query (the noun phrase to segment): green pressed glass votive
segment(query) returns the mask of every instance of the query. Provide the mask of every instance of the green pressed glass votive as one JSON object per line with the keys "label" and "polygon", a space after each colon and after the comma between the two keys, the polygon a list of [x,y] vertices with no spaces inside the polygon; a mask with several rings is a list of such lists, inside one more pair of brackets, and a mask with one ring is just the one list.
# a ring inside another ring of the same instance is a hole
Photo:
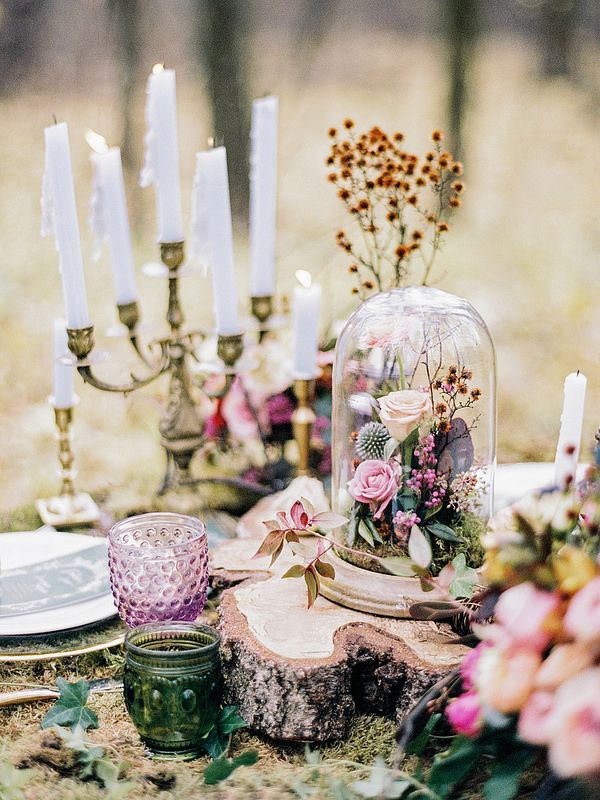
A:
{"label": "green pressed glass votive", "polygon": [[217,631],[206,625],[182,622],[163,622],[143,625],[130,631],[125,638],[126,662],[124,676],[124,696],[127,709],[141,738],[157,759],[192,759],[202,752],[201,740],[212,726],[219,712],[221,695],[221,678],[219,652],[220,637]]}

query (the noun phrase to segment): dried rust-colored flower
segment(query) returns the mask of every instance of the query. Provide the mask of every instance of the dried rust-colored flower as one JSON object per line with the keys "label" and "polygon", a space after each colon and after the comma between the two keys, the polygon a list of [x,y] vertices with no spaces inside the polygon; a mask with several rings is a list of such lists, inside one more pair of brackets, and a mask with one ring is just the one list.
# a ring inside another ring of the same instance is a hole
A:
{"label": "dried rust-colored flower", "polygon": [[452,208],[456,208],[462,205],[462,202],[459,197],[455,196],[451,196],[448,201],[448,205]]}
{"label": "dried rust-colored flower", "polygon": [[451,185],[451,187],[455,193],[459,194],[463,192],[465,188],[464,183],[461,181],[454,181]]}
{"label": "dried rust-colored flower", "polygon": [[456,175],[462,175],[463,171],[463,166],[461,162],[455,162],[452,166],[451,171]]}
{"label": "dried rust-colored flower", "polygon": [[352,119],[348,118],[344,120],[344,127],[349,130],[353,128],[354,127],[354,123]]}
{"label": "dried rust-colored flower", "polygon": [[359,270],[359,268],[357,264],[351,264],[348,269],[350,273],[357,273]]}
{"label": "dried rust-colored flower", "polygon": [[436,129],[432,132],[431,137],[434,142],[440,142],[443,138],[443,133],[440,129]]}
{"label": "dried rust-colored flower", "polygon": [[437,228],[439,232],[445,232],[449,231],[449,227],[448,223],[444,221],[440,221],[437,225]]}
{"label": "dried rust-colored flower", "polygon": [[335,127],[330,127],[328,131],[328,136],[332,138],[333,138],[337,135],[337,131]]}

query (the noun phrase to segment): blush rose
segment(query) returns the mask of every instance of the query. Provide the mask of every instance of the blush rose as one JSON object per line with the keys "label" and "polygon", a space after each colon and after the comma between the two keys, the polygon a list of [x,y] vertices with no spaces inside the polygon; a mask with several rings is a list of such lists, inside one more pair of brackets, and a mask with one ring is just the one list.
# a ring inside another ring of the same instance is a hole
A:
{"label": "blush rose", "polygon": [[429,395],[423,392],[412,389],[406,389],[389,393],[389,394],[378,399],[379,407],[379,413],[381,421],[386,427],[393,438],[400,442],[404,441],[423,421],[432,416],[432,407]]}

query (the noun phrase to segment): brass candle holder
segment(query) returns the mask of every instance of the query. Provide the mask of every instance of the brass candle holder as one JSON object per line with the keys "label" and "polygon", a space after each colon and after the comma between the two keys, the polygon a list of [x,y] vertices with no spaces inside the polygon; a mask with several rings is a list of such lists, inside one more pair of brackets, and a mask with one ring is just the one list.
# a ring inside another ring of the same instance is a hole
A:
{"label": "brass candle holder", "polygon": [[274,306],[272,295],[256,295],[250,297],[251,305],[251,312],[258,322],[259,342],[261,342],[266,334],[269,330],[267,323],[273,314]]}
{"label": "brass candle holder", "polygon": [[[169,328],[169,335],[143,346],[139,336],[140,314],[138,304],[134,302],[117,306],[119,319],[127,329],[129,341],[147,372],[139,377],[132,373],[127,382],[120,384],[108,383],[100,379],[93,370],[93,365],[99,360],[94,351],[94,326],[80,329],[68,329],[68,348],[75,358],[73,362],[84,381],[99,390],[127,394],[151,383],[163,375],[169,375],[170,379],[167,402],[159,423],[160,441],[166,453],[167,466],[159,494],[176,487],[196,484],[190,470],[192,458],[204,442],[203,427],[192,393],[190,359],[198,360],[195,353],[196,344],[207,335],[201,331],[183,331],[184,317],[179,298],[179,284],[184,256],[184,242],[160,244],[162,268],[153,273],[168,280],[168,300],[166,318]],[[218,337],[217,352],[224,366],[225,382],[218,396],[225,396],[234,381],[236,364],[243,351],[242,333]]]}
{"label": "brass candle holder", "polygon": [[310,475],[311,432],[317,417],[313,408],[315,394],[315,378],[311,379],[295,379],[294,384],[294,393],[297,400],[297,406],[292,415],[292,427],[298,450],[298,458],[297,475],[302,476]]}
{"label": "brass candle holder", "polygon": [[43,523],[59,528],[91,525],[99,520],[100,515],[98,507],[89,494],[76,492],[74,484],[76,472],[73,466],[74,462],[74,455],[72,449],[72,436],[73,407],[66,408],[54,408],[56,431],[56,436],[58,444],[59,474],[61,481],[59,494],[51,498],[36,500],[35,505]]}

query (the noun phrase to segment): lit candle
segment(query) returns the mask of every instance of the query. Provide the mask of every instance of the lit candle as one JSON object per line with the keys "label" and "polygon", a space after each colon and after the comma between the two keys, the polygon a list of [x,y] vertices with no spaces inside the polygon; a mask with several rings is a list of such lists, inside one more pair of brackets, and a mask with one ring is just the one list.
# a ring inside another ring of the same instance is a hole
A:
{"label": "lit candle", "polygon": [[158,240],[163,243],[184,241],[183,231],[180,192],[176,108],[176,82],[174,70],[166,70],[159,64],[154,67],[149,77],[147,86],[145,154],[145,163],[140,178],[140,184],[144,186],[155,185],[158,221]]}
{"label": "lit candle", "polygon": [[300,379],[313,379],[317,374],[318,332],[321,296],[321,287],[317,284],[313,284],[311,274],[304,270],[297,270],[296,276],[300,284],[294,288],[293,299],[294,367],[294,377]]}
{"label": "lit candle", "polygon": [[67,127],[66,123],[60,123],[45,128],[45,167],[42,196],[42,235],[54,234],[59,257],[59,264],[62,280],[68,327],[74,329],[86,328],[90,325],[86,294],[79,228],[77,215]]}
{"label": "lit candle", "polygon": [[565,488],[575,479],[581,440],[587,379],[582,373],[578,372],[567,375],[564,385],[564,398],[560,429],[555,462],[555,484],[561,488]]}
{"label": "lit candle", "polygon": [[251,291],[253,296],[269,296],[274,294],[275,266],[275,238],[277,194],[276,190],[277,176],[277,131],[278,97],[270,96],[253,101],[252,108],[250,171],[250,196],[249,233],[251,268]]}
{"label": "lit candle", "polygon": [[[202,228],[198,235],[204,239],[206,256],[211,268],[217,333],[223,335],[238,334],[240,330],[237,313],[237,296],[236,291],[232,227],[226,154],[224,146],[197,153],[193,205],[198,209],[202,208],[204,213],[195,216]],[[197,238],[197,232],[192,235]]]}
{"label": "lit candle", "polygon": [[90,224],[97,237],[96,257],[99,257],[104,239],[108,240],[111,257],[113,280],[117,305],[123,305],[136,301],[138,296],[136,287],[134,263],[131,243],[120,148],[114,147],[109,149],[104,138],[93,131],[88,131],[85,139],[94,150],[91,156],[94,174],[94,179],[91,206]]}
{"label": "lit candle", "polygon": [[55,408],[60,409],[71,408],[75,403],[76,399],[73,388],[73,368],[68,365],[62,364],[59,359],[69,353],[68,349],[66,323],[64,319],[56,319],[54,323],[54,354],[53,377],[53,390],[52,403]]}

